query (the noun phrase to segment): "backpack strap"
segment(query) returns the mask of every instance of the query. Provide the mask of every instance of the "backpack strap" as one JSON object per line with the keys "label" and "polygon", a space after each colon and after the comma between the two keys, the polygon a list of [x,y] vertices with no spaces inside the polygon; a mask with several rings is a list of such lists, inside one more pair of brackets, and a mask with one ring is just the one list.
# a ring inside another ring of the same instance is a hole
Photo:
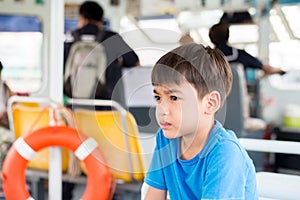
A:
{"label": "backpack strap", "polygon": [[72,31],[72,35],[74,38],[74,42],[82,40],[81,39],[79,29]]}
{"label": "backpack strap", "polygon": [[103,29],[98,29],[98,31],[96,35],[95,41],[100,42],[102,42],[104,40],[105,32]]}

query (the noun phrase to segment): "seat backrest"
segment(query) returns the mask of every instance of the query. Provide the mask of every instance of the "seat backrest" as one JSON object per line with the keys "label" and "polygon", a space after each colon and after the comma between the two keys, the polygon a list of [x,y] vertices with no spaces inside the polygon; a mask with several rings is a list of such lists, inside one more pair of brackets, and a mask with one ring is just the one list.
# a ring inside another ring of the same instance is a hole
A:
{"label": "seat backrest", "polygon": [[18,138],[23,135],[32,131],[48,126],[49,124],[50,117],[49,116],[49,112],[46,108],[45,110],[41,107],[38,106],[40,105],[34,106],[28,106],[25,104],[20,104],[13,106],[12,110],[14,126],[15,137]]}
{"label": "seat backrest", "polygon": [[246,84],[245,83],[243,79],[245,79],[242,65],[236,63],[232,63],[231,67],[233,78],[232,88],[230,93],[227,98],[225,104],[222,109],[219,113],[217,117],[218,121],[224,122],[223,124],[226,129],[230,129],[234,131],[238,137],[242,136],[244,133],[244,95],[245,85],[242,84]]}
{"label": "seat backrest", "polygon": [[144,66],[140,67],[136,67],[128,69],[126,68],[122,69],[122,76],[121,81],[123,85],[124,97],[124,106],[128,108],[131,113],[135,116],[140,132],[155,133],[159,127],[156,121],[155,112],[155,108],[156,104],[153,97],[153,87],[151,81],[151,74],[153,67],[151,66]]}
{"label": "seat backrest", "polygon": [[[31,104],[22,103],[12,106],[12,114],[15,137],[16,139],[37,129],[49,126],[50,118],[49,111],[50,110],[44,107],[40,107],[39,104]],[[49,147],[38,152],[32,160],[28,163],[28,167],[34,169],[45,170],[49,170]],[[63,148],[62,155],[62,170],[67,172],[68,166],[68,151]]]}
{"label": "seat backrest", "polygon": [[95,111],[84,109],[76,109],[74,112],[77,129],[88,136],[92,137],[98,142],[100,147],[106,158],[106,161],[109,166],[114,177],[116,179],[122,180],[126,182],[130,182],[134,180],[139,181],[143,180],[145,173],[144,160],[141,146],[138,137],[138,130],[136,122],[133,116],[128,111],[126,117],[127,132],[124,133],[120,113],[116,111]]}

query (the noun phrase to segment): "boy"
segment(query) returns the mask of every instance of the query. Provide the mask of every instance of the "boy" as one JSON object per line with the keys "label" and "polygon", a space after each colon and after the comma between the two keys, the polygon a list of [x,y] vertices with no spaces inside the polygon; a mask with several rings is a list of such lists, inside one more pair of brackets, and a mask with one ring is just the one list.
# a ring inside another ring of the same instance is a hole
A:
{"label": "boy", "polygon": [[229,200],[246,199],[253,200],[258,199],[256,187],[255,170],[252,161],[248,156],[246,152],[240,145],[234,133],[229,130],[225,130],[219,122],[214,119],[215,115],[222,106],[231,88],[232,78],[230,67],[223,54],[219,50],[192,43],[176,48],[159,59],[152,71],[152,83],[154,87],[154,94],[156,101],[156,117],[161,128],[157,132],[155,149],[151,164],[144,181],[149,186],[145,199],[165,199],[168,191],[171,200],[181,199],[185,200],[196,199],[224,199]]}

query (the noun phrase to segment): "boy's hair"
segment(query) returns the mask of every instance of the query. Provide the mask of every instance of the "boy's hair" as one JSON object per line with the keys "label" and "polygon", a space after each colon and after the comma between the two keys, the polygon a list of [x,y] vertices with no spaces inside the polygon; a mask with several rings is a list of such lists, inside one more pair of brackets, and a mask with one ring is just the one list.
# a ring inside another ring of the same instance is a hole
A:
{"label": "boy's hair", "polygon": [[219,92],[221,96],[221,106],[223,106],[225,99],[231,90],[232,80],[232,74],[230,66],[223,53],[217,49],[213,49],[194,43],[183,45],[169,52],[160,58],[155,65],[152,71],[151,79],[154,86],[161,85],[175,84],[179,85],[182,80],[186,80],[195,87],[200,98],[203,98],[208,93],[215,90]]}
{"label": "boy's hair", "polygon": [[103,9],[97,2],[91,1],[86,1],[80,6],[79,10],[79,14],[85,18],[89,20],[102,21],[103,21],[103,13],[104,13]]}
{"label": "boy's hair", "polygon": [[0,60],[0,71],[2,71],[3,67],[2,63],[1,62]]}
{"label": "boy's hair", "polygon": [[209,37],[210,39],[215,45],[226,44],[229,38],[229,28],[228,24],[224,23],[219,23],[212,26],[209,31]]}

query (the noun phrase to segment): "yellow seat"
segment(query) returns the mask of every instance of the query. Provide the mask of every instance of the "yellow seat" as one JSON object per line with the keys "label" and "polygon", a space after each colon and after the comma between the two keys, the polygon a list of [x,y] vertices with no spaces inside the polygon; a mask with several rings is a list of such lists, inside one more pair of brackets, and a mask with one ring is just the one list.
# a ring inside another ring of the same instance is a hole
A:
{"label": "yellow seat", "polygon": [[30,107],[40,107],[40,104],[36,102],[19,102],[18,104],[23,106]]}
{"label": "yellow seat", "polygon": [[[43,127],[49,126],[49,119],[50,121],[49,113],[49,109],[41,107],[37,104],[26,104],[20,103],[22,104],[17,104],[12,107],[12,112],[14,128],[15,136],[17,138],[26,134],[33,131]],[[38,152],[32,160],[28,164],[28,168],[43,170],[49,170],[49,147]],[[63,148],[62,153],[62,170],[67,172],[68,166],[69,155],[67,150]]]}
{"label": "yellow seat", "polygon": [[[138,130],[136,122],[133,116],[128,111],[126,116],[127,126],[127,133],[124,133],[121,120],[121,115],[116,111],[95,111],[82,109],[78,109],[74,111],[77,129],[83,133],[95,139],[99,144],[100,148],[105,155],[106,161],[111,170],[112,175],[115,179],[122,180],[126,182],[130,182],[134,180],[138,181],[142,181],[145,174],[144,161],[142,153],[142,149],[138,139]],[[126,137],[128,140],[128,145],[129,153],[126,147]],[[130,170],[130,165],[132,166],[132,170]],[[128,157],[128,156],[130,156],[130,163]]]}

